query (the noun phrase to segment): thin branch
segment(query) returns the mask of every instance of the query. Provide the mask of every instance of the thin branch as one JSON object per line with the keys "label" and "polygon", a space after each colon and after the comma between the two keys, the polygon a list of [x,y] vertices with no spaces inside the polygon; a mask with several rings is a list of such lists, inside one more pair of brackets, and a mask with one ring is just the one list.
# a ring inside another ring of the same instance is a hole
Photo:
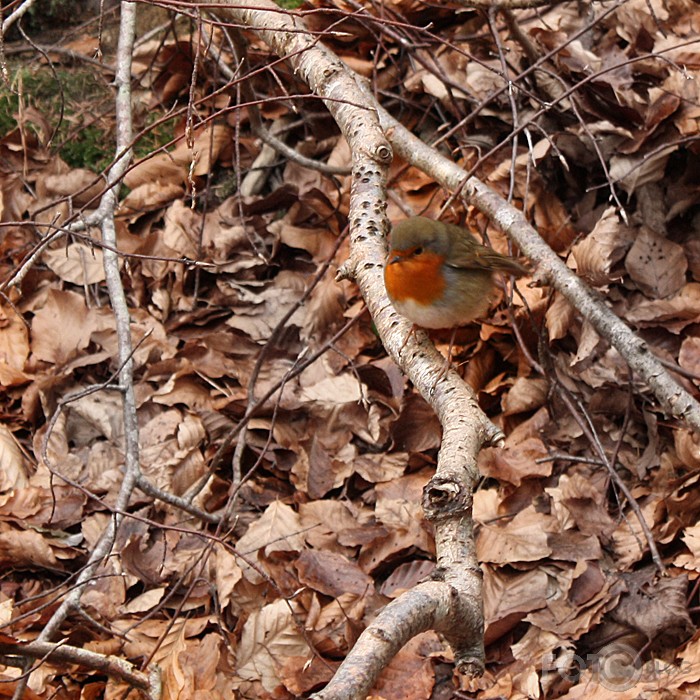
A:
{"label": "thin branch", "polygon": [[[302,166],[325,174],[336,175],[348,175],[351,171],[346,167],[329,165],[304,156],[286,144],[273,133],[264,128],[251,82],[244,79],[240,84],[244,100],[249,104],[247,109],[250,120],[250,125],[253,132],[265,144],[289,160]],[[245,41],[242,35],[237,29],[233,29],[233,44],[237,51],[237,65],[242,66],[247,59]],[[222,59],[220,52],[212,47],[211,53],[223,75],[230,81],[236,79],[236,75]]]}
{"label": "thin branch", "polygon": [[208,522],[213,524],[217,523],[221,520],[220,516],[205,511],[192,504],[189,499],[171,493],[159,488],[150,482],[143,474],[139,474],[136,483],[137,488],[147,495],[170,505],[198,518],[204,522]]}
{"label": "thin branch", "polygon": [[1,30],[3,37],[12,25],[22,17],[34,4],[36,0],[24,0],[16,10],[3,20]]}
{"label": "thin branch", "polygon": [[353,324],[357,322],[364,310],[349,319],[324,345],[300,363],[271,387],[254,403],[250,403],[244,415],[232,429],[227,433],[212,459],[212,464],[208,474],[203,477],[201,482],[192,489],[188,498],[192,499],[204,486],[212,473],[221,465],[224,456],[233,441],[245,427],[253,416],[257,414],[271,397],[283,389],[285,384],[300,374],[328,351],[331,345],[343,336]]}
{"label": "thin branch", "polygon": [[61,626],[70,613],[79,606],[82,593],[102,560],[108,556],[113,546],[118,528],[137,483],[140,472],[136,404],[133,387],[133,362],[129,312],[123,287],[121,281],[117,255],[114,251],[117,246],[114,215],[118,199],[118,189],[131,157],[130,143],[132,138],[130,69],[135,29],[135,6],[133,2],[124,1],[121,5],[121,17],[117,61],[116,86],[117,141],[116,150],[119,155],[108,175],[108,187],[101,201],[99,210],[102,220],[103,239],[107,247],[104,252],[104,266],[108,290],[117,328],[119,381],[123,404],[125,444],[125,473],[117,498],[113,515],[94,548],[74,587],[51,617],[36,641],[42,643],[48,642],[58,634]]}
{"label": "thin branch", "polygon": [[[652,532],[636,499],[616,469],[618,454],[629,423],[632,396],[630,387],[628,407],[618,441],[613,451],[612,458],[608,457],[601,442],[597,431],[587,411],[568,389],[557,379],[557,374],[544,343],[541,342],[541,353],[543,366],[539,368],[543,376],[552,378],[555,383],[557,393],[569,412],[581,429],[614,483],[625,497],[635,515],[646,540],[653,560],[660,574],[664,574],[666,570]],[[641,550],[643,545],[639,542]]]}
{"label": "thin branch", "polygon": [[404,159],[430,175],[447,189],[457,191],[462,188],[466,199],[511,237],[527,257],[536,264],[536,274],[539,281],[555,288],[591,323],[601,337],[605,337],[649,387],[665,412],[685,421],[695,432],[700,433],[700,403],[675,381],[642,340],[606,306],[600,297],[569,269],[544,241],[519,210],[509,205],[494,191],[475,177],[468,178],[466,171],[422,142],[385,111],[379,108],[379,115],[386,130],[391,136],[393,146]]}
{"label": "thin branch", "polygon": [[104,655],[63,643],[53,643],[45,641],[38,640],[25,643],[20,642],[12,643],[5,641],[0,642],[0,654],[9,656],[8,663],[13,656],[20,659],[29,658],[51,663],[74,664],[120,679],[134,687],[147,693],[148,697],[155,698],[160,697],[160,679],[154,671],[147,675],[137,669],[133,664],[126,660],[112,655]]}

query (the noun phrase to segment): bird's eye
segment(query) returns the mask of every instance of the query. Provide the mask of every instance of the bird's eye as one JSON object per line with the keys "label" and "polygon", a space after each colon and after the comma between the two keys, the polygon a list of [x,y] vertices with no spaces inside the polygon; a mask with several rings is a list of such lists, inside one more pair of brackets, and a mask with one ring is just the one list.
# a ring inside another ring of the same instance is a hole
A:
{"label": "bird's eye", "polygon": [[413,255],[416,256],[421,255],[424,251],[422,247],[416,247],[413,252]]}

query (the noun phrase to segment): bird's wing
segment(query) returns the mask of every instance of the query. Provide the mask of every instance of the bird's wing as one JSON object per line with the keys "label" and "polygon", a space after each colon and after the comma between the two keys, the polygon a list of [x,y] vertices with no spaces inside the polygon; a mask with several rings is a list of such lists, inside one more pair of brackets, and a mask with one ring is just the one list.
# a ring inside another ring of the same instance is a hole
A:
{"label": "bird's wing", "polygon": [[450,252],[448,265],[456,269],[494,271],[507,273],[519,276],[527,273],[528,269],[516,260],[508,256],[501,255],[492,249],[477,243],[468,231],[455,226],[459,232],[459,237]]}

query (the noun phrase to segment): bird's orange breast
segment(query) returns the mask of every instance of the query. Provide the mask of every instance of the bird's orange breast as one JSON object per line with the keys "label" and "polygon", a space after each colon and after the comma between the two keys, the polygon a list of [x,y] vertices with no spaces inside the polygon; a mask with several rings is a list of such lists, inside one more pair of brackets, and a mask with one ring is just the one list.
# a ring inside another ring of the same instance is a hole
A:
{"label": "bird's orange breast", "polygon": [[384,274],[385,284],[389,296],[392,300],[399,301],[411,300],[422,305],[429,305],[442,298],[445,290],[445,280],[442,271],[443,257],[437,254],[425,252],[418,255],[403,258],[399,256],[390,259],[385,268]]}

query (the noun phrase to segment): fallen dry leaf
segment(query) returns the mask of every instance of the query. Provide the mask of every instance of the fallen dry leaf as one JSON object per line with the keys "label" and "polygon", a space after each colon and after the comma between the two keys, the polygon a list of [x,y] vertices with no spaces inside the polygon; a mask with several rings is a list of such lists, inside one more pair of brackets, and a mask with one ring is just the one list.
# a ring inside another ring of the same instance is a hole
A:
{"label": "fallen dry leaf", "polygon": [[244,624],[236,655],[236,675],[243,680],[260,681],[264,689],[271,693],[282,683],[281,670],[285,659],[296,656],[311,657],[311,651],[306,641],[295,624],[294,615],[300,611],[294,602],[281,599],[263,607],[259,612],[252,613]]}
{"label": "fallen dry leaf", "polygon": [[676,244],[646,227],[642,227],[635,239],[625,259],[625,266],[632,279],[640,289],[653,298],[665,298],[676,294],[685,284],[688,265],[682,246]]}
{"label": "fallen dry leaf", "polygon": [[[420,507],[424,486],[436,471],[442,430],[432,410],[385,352],[356,285],[333,277],[358,241],[347,238],[353,176],[327,175],[276,152],[267,160],[241,80],[252,90],[263,126],[308,158],[348,168],[353,156],[323,103],[250,31],[246,55],[233,55],[227,30],[214,18],[202,25],[173,22],[167,8],[142,5],[137,26],[156,32],[138,39],[131,71],[136,160],[127,175],[114,221],[131,336],[141,473],[166,499],[133,490],[114,548],[82,595],[82,606],[101,628],[70,615],[60,633],[90,649],[139,662],[151,658],[163,668],[164,697],[198,700],[300,698],[321,689],[387,600],[436,573],[433,535]],[[486,415],[506,434],[505,447],[482,449],[473,509],[484,576],[487,668],[480,680],[459,677],[450,650],[430,632],[408,643],[368,697],[424,698],[691,697],[698,683],[698,643],[683,641],[698,621],[698,442],[691,430],[670,418],[601,331],[543,281],[552,272],[533,259],[533,274],[496,300],[490,318],[456,332],[452,363],[473,388]],[[388,8],[396,20],[377,43],[370,6],[361,21],[331,2],[326,11],[298,15],[345,61],[361,67],[377,97],[415,134],[479,177],[522,210],[558,256],[669,365],[680,365],[679,386],[697,394],[700,263],[696,142],[700,124],[699,12],[689,0],[629,0],[593,17],[571,3],[511,11],[509,22],[491,25],[486,15],[396,0]],[[104,164],[114,157],[112,41],[99,42],[93,27],[117,36],[109,12],[49,53],[57,69],[46,81],[63,83],[63,124],[36,88],[46,69],[44,61],[7,62],[12,123],[0,137],[0,385],[0,549],[6,565],[0,621],[21,640],[38,636],[110,524],[125,475],[123,393],[117,389],[118,341],[104,277],[102,250],[82,235],[102,236],[90,225],[74,238],[66,230],[34,259],[31,253],[60,227],[83,226],[97,210]],[[501,253],[509,250],[508,238],[483,212],[444,191],[432,176],[397,157],[390,166],[387,214],[392,221],[418,213],[467,224]],[[60,667],[47,658],[31,676],[36,696],[122,697],[130,688],[85,666]],[[642,509],[669,576],[641,580],[650,560],[645,534],[599,456],[602,449]],[[75,102],[72,79],[84,76],[84,62],[67,61],[65,47],[92,58],[96,46],[106,67],[89,64],[90,77],[100,89]],[[100,165],[81,149],[79,168],[61,159],[97,128]],[[625,644],[636,658],[632,685],[609,687],[630,670],[621,657]],[[205,520],[177,506],[179,498],[210,514]],[[322,356],[296,377],[297,367],[318,350]],[[449,332],[430,335],[446,355]],[[357,318],[348,333],[327,343],[349,318]],[[44,44],[34,17],[24,30]],[[242,194],[252,172],[260,193]],[[208,520],[225,512],[232,515],[223,527]]]}

